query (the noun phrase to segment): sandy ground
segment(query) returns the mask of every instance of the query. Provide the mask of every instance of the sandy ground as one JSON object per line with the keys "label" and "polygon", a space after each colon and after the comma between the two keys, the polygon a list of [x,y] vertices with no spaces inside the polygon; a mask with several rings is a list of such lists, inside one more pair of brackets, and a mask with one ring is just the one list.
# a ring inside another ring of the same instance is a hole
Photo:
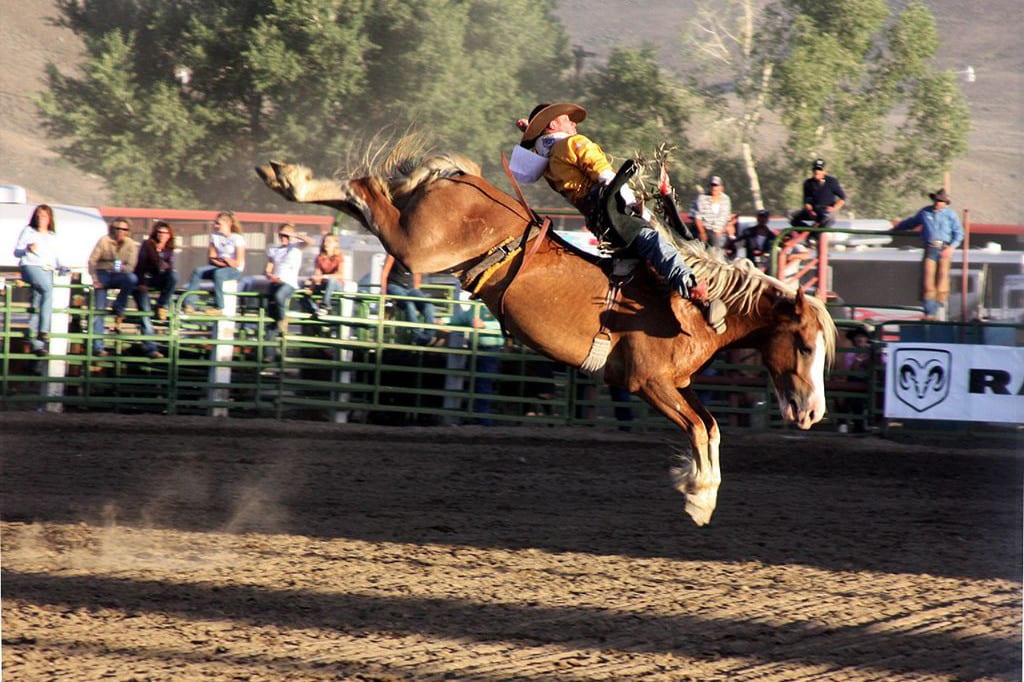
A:
{"label": "sandy ground", "polygon": [[1012,445],[967,443],[949,437],[927,443],[792,432],[728,436],[722,453],[726,477],[711,526],[697,529],[683,514],[681,497],[667,484],[671,446],[662,435],[545,428],[395,428],[283,422],[75,414],[55,415],[0,413],[2,516],[3,671],[5,680],[530,680],[1021,680],[1022,458]]}

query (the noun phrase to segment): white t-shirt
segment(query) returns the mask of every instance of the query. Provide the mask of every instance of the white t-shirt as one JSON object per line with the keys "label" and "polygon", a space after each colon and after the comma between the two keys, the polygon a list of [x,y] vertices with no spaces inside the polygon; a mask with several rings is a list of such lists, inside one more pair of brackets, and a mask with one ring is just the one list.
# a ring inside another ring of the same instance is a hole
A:
{"label": "white t-shirt", "polygon": [[[210,235],[210,244],[213,246],[218,257],[225,258],[235,259],[240,248],[244,249],[245,243],[244,238],[241,234],[235,233],[231,233],[227,235],[217,232]],[[244,270],[244,259],[237,264],[237,270]]]}
{"label": "white t-shirt", "polygon": [[268,259],[273,264],[272,272],[284,283],[298,289],[298,278],[302,263],[302,254],[299,245],[286,245],[273,246],[268,249]]}

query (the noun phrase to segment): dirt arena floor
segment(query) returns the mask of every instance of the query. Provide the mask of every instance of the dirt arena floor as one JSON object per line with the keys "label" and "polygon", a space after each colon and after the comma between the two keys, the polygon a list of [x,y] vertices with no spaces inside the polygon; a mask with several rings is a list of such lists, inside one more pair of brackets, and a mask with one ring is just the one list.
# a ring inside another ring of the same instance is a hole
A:
{"label": "dirt arena floor", "polygon": [[1020,680],[1022,659],[1022,485],[1024,462],[1018,444],[806,434],[795,431],[728,435],[723,450],[724,482],[711,526],[694,527],[667,479],[671,450],[667,435],[552,428],[401,428],[290,422],[0,412],[2,520],[2,623],[4,680],[362,680],[588,681],[593,680]]}

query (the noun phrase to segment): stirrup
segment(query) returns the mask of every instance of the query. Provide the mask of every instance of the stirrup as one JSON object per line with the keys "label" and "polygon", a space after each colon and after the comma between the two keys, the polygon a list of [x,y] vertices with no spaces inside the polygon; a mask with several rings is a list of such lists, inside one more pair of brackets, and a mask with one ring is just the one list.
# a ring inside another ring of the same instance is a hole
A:
{"label": "stirrup", "polygon": [[714,299],[709,301],[706,313],[708,325],[719,335],[723,334],[727,330],[726,317],[728,310],[725,304],[719,299]]}

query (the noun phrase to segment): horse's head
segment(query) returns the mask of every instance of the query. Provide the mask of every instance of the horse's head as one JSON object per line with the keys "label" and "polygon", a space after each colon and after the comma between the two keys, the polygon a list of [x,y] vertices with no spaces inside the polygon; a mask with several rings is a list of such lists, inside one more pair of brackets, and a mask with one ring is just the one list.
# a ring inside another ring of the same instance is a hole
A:
{"label": "horse's head", "polygon": [[783,418],[794,423],[801,429],[808,429],[823,418],[826,410],[824,387],[824,371],[827,364],[831,364],[835,346],[835,326],[823,304],[815,298],[806,297],[799,289],[793,299],[780,297],[774,304],[774,319],[762,349],[763,362],[769,372],[773,382]]}

